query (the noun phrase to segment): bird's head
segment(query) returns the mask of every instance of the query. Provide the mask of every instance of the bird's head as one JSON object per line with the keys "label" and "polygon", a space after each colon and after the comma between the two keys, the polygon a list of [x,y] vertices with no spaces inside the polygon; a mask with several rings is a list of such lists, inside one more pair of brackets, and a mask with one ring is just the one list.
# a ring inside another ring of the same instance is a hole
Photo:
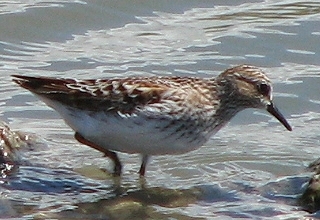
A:
{"label": "bird's head", "polygon": [[265,109],[272,115],[278,119],[287,129],[291,131],[292,129],[288,122],[276,107],[273,103],[272,98],[272,85],[270,81],[267,77],[262,70],[256,67],[247,65],[241,65],[226,70],[217,77],[217,82],[220,87],[220,95],[224,96],[223,100],[230,100],[230,104],[234,106],[236,105],[243,109],[246,108],[256,108]]}

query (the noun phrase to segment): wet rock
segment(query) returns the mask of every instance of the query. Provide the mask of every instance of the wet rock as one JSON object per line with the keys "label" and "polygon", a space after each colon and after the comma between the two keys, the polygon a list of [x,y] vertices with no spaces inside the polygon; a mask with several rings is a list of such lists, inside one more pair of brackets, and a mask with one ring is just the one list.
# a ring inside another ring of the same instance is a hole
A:
{"label": "wet rock", "polygon": [[10,129],[8,125],[3,122],[0,122],[0,174],[3,179],[16,170],[21,160],[20,151],[20,149],[25,147],[29,145],[30,141],[32,138],[28,135],[23,133],[15,132]]}
{"label": "wet rock", "polygon": [[320,174],[315,174],[310,180],[306,189],[299,200],[300,203],[304,210],[305,210],[311,213],[315,212],[319,210],[320,210]]}
{"label": "wet rock", "polygon": [[308,183],[304,192],[300,198],[299,197],[299,202],[303,209],[311,213],[313,213],[319,210],[320,210],[320,158],[319,158],[308,166],[308,169],[315,172],[315,173],[311,178]]}
{"label": "wet rock", "polygon": [[309,164],[308,169],[309,170],[315,172],[316,174],[320,174],[320,158],[319,158],[313,162]]}

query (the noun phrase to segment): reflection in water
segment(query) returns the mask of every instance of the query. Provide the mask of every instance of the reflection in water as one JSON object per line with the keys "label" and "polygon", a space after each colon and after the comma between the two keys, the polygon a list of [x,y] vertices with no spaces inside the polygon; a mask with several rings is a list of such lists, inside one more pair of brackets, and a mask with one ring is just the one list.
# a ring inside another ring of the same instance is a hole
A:
{"label": "reflection in water", "polygon": [[[75,210],[64,211],[57,214],[53,214],[43,215],[47,218],[62,218],[64,219],[73,218],[77,216],[90,219],[129,219],[127,218],[142,219],[148,218],[153,219],[161,219],[169,217],[180,219],[207,219],[203,217],[197,217],[200,215],[197,212],[185,214],[172,213],[164,214],[159,213],[157,209],[166,208],[170,208],[171,210],[180,209],[202,201],[209,202],[204,198],[215,197],[211,202],[232,202],[238,200],[233,193],[225,192],[222,188],[210,185],[212,186],[200,186],[189,189],[170,189],[158,187],[147,187],[143,186],[139,189],[127,190],[117,188],[115,195],[107,199],[101,199],[93,203],[92,202],[75,204]],[[122,192],[121,195],[117,193]]]}
{"label": "reflection in water", "polygon": [[[29,212],[34,218],[41,219],[55,218],[62,219],[82,218],[89,219],[125,219],[129,218],[140,219],[148,218],[155,219],[171,217],[181,219],[206,219],[206,216],[212,216],[206,209],[212,206],[216,206],[216,215],[221,216],[252,218],[259,216],[276,216],[282,214],[277,204],[282,202],[283,206],[297,205],[296,195],[297,191],[301,193],[301,185],[306,182],[307,177],[289,177],[270,182],[260,187],[253,187],[250,183],[232,182],[225,182],[226,186],[221,186],[217,184],[197,185],[190,188],[183,189],[179,188],[172,189],[163,187],[156,187],[148,186],[143,180],[138,187],[126,186],[126,184],[120,184],[120,178],[112,178],[108,180],[110,186],[105,186],[104,182],[94,181],[90,182],[74,173],[63,170],[59,170],[49,173],[47,169],[33,169],[28,172],[37,172],[39,177],[41,173],[51,175],[52,179],[35,178],[33,182],[19,176],[16,180],[12,179],[10,184],[5,188],[21,192],[20,196],[15,198],[11,204],[17,212],[25,214]],[[266,202],[269,208],[260,209]],[[47,206],[37,205],[46,201]],[[11,213],[11,216],[19,216],[19,213]],[[244,208],[240,214],[239,210],[240,206]],[[255,204],[258,198],[260,205]],[[164,212],[159,212],[159,210],[168,210]],[[203,208],[195,208],[200,205]],[[32,196],[27,194],[32,192]],[[56,209],[56,213],[51,211]]]}
{"label": "reflection in water", "polygon": [[[154,219],[173,217],[180,219],[206,219],[206,215],[212,216],[206,209],[213,206],[217,209],[216,214],[221,216],[254,218],[256,216],[276,216],[282,214],[278,207],[278,202],[288,207],[297,205],[297,194],[302,193],[301,185],[306,182],[308,178],[304,176],[298,177],[287,177],[272,181],[259,187],[254,186],[252,181],[227,180],[209,184],[196,184],[189,188],[182,188],[177,186],[170,188],[155,186],[151,186],[148,180],[140,180],[136,186],[125,178],[114,178],[110,175],[103,175],[100,169],[91,167],[88,175],[98,179],[91,179],[65,169],[55,169],[28,167],[22,166],[17,174],[12,176],[1,184],[1,188],[6,191],[6,199],[2,200],[8,216],[30,215],[38,219],[56,218],[71,219],[76,217],[88,219],[103,219],[107,217],[111,219],[125,219],[134,216],[139,219],[148,217]],[[262,207],[268,204],[266,209],[260,209],[256,203],[257,199]],[[13,208],[12,212],[6,209],[8,206]],[[242,207],[241,214],[238,210]]]}

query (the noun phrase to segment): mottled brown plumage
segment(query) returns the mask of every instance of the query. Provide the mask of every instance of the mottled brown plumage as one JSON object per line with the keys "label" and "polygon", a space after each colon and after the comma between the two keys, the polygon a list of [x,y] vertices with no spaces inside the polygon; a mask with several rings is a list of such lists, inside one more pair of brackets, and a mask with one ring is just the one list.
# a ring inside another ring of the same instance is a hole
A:
{"label": "mottled brown plumage", "polygon": [[147,161],[149,155],[176,154],[187,152],[196,149],[202,145],[221,128],[238,112],[246,108],[265,108],[273,115],[289,130],[292,128],[272,103],[272,87],[270,81],[261,70],[254,66],[242,65],[226,70],[216,78],[176,77],[137,77],[89,80],[59,79],[44,77],[31,77],[14,75],[14,81],[24,88],[29,90],[61,114],[66,122],[76,133],[75,137],[79,141],[103,152],[115,162],[115,175],[121,175],[121,164],[114,151],[120,151],[130,153],[138,153],[143,155],[143,160],[140,171],[140,175],[144,175]]}

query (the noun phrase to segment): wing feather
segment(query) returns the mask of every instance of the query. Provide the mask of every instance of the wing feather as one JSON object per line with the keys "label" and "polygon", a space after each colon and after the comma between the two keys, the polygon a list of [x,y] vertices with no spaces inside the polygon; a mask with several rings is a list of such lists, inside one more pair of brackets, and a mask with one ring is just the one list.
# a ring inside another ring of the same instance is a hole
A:
{"label": "wing feather", "polygon": [[71,107],[92,111],[110,110],[117,111],[124,113],[130,113],[138,106],[143,106],[147,104],[158,102],[161,98],[162,93],[168,89],[168,87],[159,83],[153,83],[151,78],[147,78],[125,79],[115,79],[79,80],[44,77],[34,77],[17,75],[13,75],[13,81],[22,87],[41,97],[62,103]]}
{"label": "wing feather", "polygon": [[[13,75],[13,81],[22,87],[29,90],[33,93],[48,100],[55,101],[70,107],[94,112],[103,111],[111,111],[120,112],[124,114],[130,114],[139,109],[140,111],[153,109],[152,113],[160,110],[159,114],[173,114],[183,110],[187,111],[193,108],[198,108],[198,112],[206,111],[203,106],[210,106],[216,108],[210,104],[215,104],[214,101],[217,97],[212,81],[198,78],[188,77],[140,77],[109,79],[82,80],[42,77],[34,77],[17,75]],[[54,104],[46,103],[54,108]]]}

